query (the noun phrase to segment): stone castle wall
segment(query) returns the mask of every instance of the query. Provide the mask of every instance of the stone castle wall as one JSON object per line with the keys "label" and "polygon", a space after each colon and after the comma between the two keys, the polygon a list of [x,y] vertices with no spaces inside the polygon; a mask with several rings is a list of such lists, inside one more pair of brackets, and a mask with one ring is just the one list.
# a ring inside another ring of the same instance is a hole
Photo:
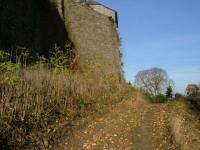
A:
{"label": "stone castle wall", "polygon": [[65,8],[65,24],[68,30],[69,37],[74,44],[77,50],[80,57],[81,62],[83,63],[88,60],[92,60],[98,62],[102,67],[105,72],[114,74],[120,78],[123,78],[121,65],[120,50],[120,41],[118,33],[114,22],[110,20],[110,18],[95,11],[91,8],[76,3],[72,0],[65,0],[64,6]]}

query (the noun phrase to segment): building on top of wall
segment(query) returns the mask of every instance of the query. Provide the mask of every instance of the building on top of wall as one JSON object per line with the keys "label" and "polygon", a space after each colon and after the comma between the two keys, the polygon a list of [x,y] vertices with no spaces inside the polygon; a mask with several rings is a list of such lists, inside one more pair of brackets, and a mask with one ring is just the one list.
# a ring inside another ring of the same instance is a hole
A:
{"label": "building on top of wall", "polygon": [[89,6],[94,10],[102,14],[107,16],[112,19],[113,19],[116,24],[117,28],[118,26],[118,16],[117,11],[114,10],[105,6],[106,5],[102,5],[102,4],[97,2],[94,0],[77,0],[77,2],[85,4]]}

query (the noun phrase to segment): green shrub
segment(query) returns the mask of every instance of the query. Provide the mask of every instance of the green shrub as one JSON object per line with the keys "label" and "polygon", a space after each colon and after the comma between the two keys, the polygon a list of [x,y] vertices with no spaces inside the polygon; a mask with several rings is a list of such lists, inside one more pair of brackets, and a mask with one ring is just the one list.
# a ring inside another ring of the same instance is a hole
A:
{"label": "green shrub", "polygon": [[168,99],[167,99],[165,95],[161,94],[159,94],[156,96],[153,95],[148,92],[144,91],[143,92],[150,102],[155,103],[162,103],[167,102]]}
{"label": "green shrub", "polygon": [[167,99],[165,95],[161,94],[158,95],[154,97],[153,98],[153,102],[158,103],[162,103],[167,101]]}
{"label": "green shrub", "polygon": [[20,68],[20,64],[18,62],[17,64],[12,62],[11,60],[10,62],[10,56],[11,58],[10,54],[4,51],[0,50],[0,70],[1,78],[2,82],[7,83],[12,85],[16,83],[19,77],[18,76],[18,72]]}
{"label": "green shrub", "polygon": [[58,50],[59,51],[56,51],[52,53],[52,57],[50,58],[50,62],[52,66],[56,69],[60,70],[64,70],[68,68],[68,66],[69,62],[66,54],[62,51]]}
{"label": "green shrub", "polygon": [[0,72],[7,72],[14,71],[20,68],[18,67],[21,65],[13,63],[10,61],[6,61],[8,62],[1,62],[0,65]]}
{"label": "green shrub", "polygon": [[10,54],[2,50],[0,50],[0,63],[7,62],[8,62],[10,58]]}
{"label": "green shrub", "polygon": [[176,93],[175,96],[175,100],[178,100],[183,98],[183,95],[179,93]]}
{"label": "green shrub", "polygon": [[72,69],[74,68],[73,64],[74,66],[75,56],[75,49],[74,49],[72,44],[71,42],[67,42],[63,48],[55,46],[55,48],[51,54],[51,56],[49,62],[51,66],[55,68],[55,69],[59,71],[63,71],[68,69]]}

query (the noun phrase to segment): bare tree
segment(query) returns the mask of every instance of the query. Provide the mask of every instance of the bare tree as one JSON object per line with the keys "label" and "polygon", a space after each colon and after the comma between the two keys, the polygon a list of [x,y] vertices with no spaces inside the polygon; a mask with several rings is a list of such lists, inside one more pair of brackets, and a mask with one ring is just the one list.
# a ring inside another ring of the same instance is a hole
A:
{"label": "bare tree", "polygon": [[151,68],[151,69],[139,71],[135,77],[135,84],[146,91],[155,96],[162,93],[164,89],[168,86],[168,76],[166,71],[160,68]]}
{"label": "bare tree", "polygon": [[198,96],[199,89],[198,85],[194,84],[188,84],[186,90],[186,95],[192,97]]}

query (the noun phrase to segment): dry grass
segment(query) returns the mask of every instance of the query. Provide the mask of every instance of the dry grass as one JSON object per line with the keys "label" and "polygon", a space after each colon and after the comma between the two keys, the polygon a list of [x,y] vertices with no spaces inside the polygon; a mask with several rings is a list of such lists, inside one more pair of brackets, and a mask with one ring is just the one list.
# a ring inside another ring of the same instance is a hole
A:
{"label": "dry grass", "polygon": [[35,147],[36,149],[49,148],[58,139],[64,134],[66,135],[70,130],[71,122],[76,119],[88,115],[90,112],[98,110],[107,105],[116,103],[128,96],[130,92],[130,88],[124,88],[124,86],[114,80],[109,76],[98,77],[91,73],[73,73],[69,71],[63,71],[59,72],[52,69],[46,69],[42,67],[31,67],[29,68],[23,69],[17,72],[17,81],[13,83],[7,82],[4,78],[5,73],[0,75],[0,98],[0,148],[3,149],[10,148],[21,149],[31,147]]}
{"label": "dry grass", "polygon": [[171,106],[171,112],[169,115],[172,134],[173,134],[175,142],[180,145],[181,148],[185,150],[199,150],[200,148],[200,132],[199,119],[197,115],[193,112],[192,107],[190,102],[184,100],[180,100],[174,103],[173,102],[173,106]]}

